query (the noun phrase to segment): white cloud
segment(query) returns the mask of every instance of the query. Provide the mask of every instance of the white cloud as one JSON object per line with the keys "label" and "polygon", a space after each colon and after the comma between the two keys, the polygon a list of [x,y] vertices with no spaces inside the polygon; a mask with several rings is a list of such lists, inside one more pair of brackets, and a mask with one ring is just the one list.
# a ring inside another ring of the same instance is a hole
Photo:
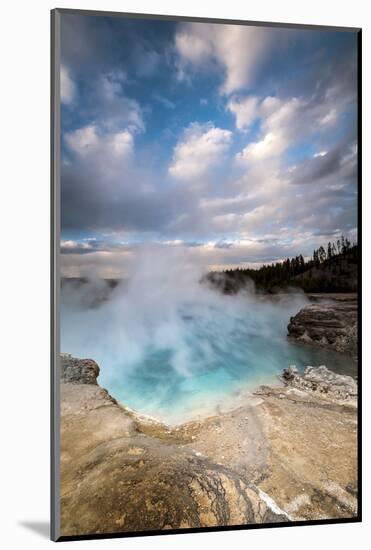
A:
{"label": "white cloud", "polygon": [[77,241],[69,240],[63,241],[62,239],[61,243],[61,247],[65,248],[72,249],[76,248],[78,245]]}
{"label": "white cloud", "polygon": [[110,134],[106,134],[100,135],[96,125],[91,125],[76,130],[65,135],[65,141],[70,150],[81,157],[86,157],[92,155],[102,155],[113,158],[128,158],[133,153],[133,138],[130,132],[127,130]]}
{"label": "white cloud", "polygon": [[199,27],[195,24],[191,24],[191,32],[187,32],[186,29],[188,25],[184,27],[182,31],[176,34],[175,39],[175,44],[177,49],[181,56],[187,60],[196,64],[199,64],[207,59],[212,54],[213,50],[208,35],[207,31],[204,36],[198,34]]}
{"label": "white cloud", "polygon": [[[319,121],[319,116],[308,104],[303,98],[292,97],[288,99],[281,99],[276,97],[268,96],[259,102],[256,98],[249,98],[240,101],[238,106],[232,105],[236,114],[236,124],[238,128],[250,123],[249,117],[260,118],[262,133],[260,139],[247,145],[243,150],[236,155],[236,160],[246,162],[259,161],[280,156],[293,143],[309,134]],[[252,99],[256,100],[251,103]],[[231,109],[230,104],[227,105]]]}
{"label": "white cloud", "polygon": [[336,108],[331,108],[323,117],[320,122],[320,124],[324,126],[331,125],[332,125],[337,121],[338,117],[338,113]]}
{"label": "white cloud", "polygon": [[73,251],[77,249],[84,250],[91,250],[92,246],[91,242],[87,241],[83,241],[79,242],[72,240],[62,240],[60,244],[61,248],[66,250],[70,250]]}
{"label": "white cloud", "polygon": [[244,97],[246,98],[233,99],[228,102],[227,107],[234,115],[236,120],[236,125],[237,129],[241,130],[248,129],[254,121],[259,115],[258,102],[258,98],[251,96]]}
{"label": "white cloud", "polygon": [[[320,133],[325,136],[330,126],[334,124],[339,117],[340,109],[333,106],[333,97],[326,95],[323,101],[317,101],[310,97],[305,96],[282,98],[275,96],[269,96],[262,98],[251,96],[232,98],[227,104],[226,108],[235,115],[237,129],[246,131],[255,119],[259,119],[261,132],[258,140],[253,143],[248,143],[244,149],[235,156],[236,160],[250,163],[274,157],[278,160],[283,153],[292,146],[309,139],[315,134]],[[326,156],[326,151],[320,151],[315,156]]]}
{"label": "white cloud", "polygon": [[244,195],[240,194],[238,195],[218,197],[204,197],[200,199],[199,206],[206,209],[210,212],[217,212],[225,210],[227,208],[240,208],[238,207],[246,208],[246,202],[248,199],[248,197]]}
{"label": "white cloud", "polygon": [[88,154],[92,151],[97,148],[99,141],[98,135],[97,134],[96,127],[94,125],[90,126],[84,127],[68,133],[65,136],[65,140],[69,148],[76,153],[80,155],[84,156]]}
{"label": "white cloud", "polygon": [[285,134],[286,136],[290,136],[299,134],[304,135],[308,129],[308,126],[303,126],[306,104],[302,98],[292,97],[288,99],[280,99],[276,97],[267,96],[262,102],[260,107],[263,126],[264,130],[279,134]]}
{"label": "white cloud", "polygon": [[201,66],[212,60],[225,69],[225,78],[220,91],[224,94],[229,94],[251,85],[259,65],[272,41],[276,30],[250,26],[236,25],[225,25],[198,23],[189,23],[182,25],[175,38],[175,44],[181,61],[179,74],[183,77],[187,70],[187,65]]}
{"label": "white cloud", "polygon": [[268,132],[261,141],[251,143],[239,153],[236,155],[236,159],[243,162],[253,160],[263,160],[280,155],[286,148],[286,142],[282,135],[275,134]]}
{"label": "white cloud", "polygon": [[235,25],[231,26],[219,26],[214,40],[217,59],[221,61],[226,68],[226,79],[222,88],[222,91],[227,94],[250,85],[256,72],[257,65],[265,53],[270,42],[270,35],[271,29],[268,30],[257,27],[239,26]]}
{"label": "white cloud", "polygon": [[62,64],[60,71],[60,91],[61,99],[62,103],[68,105],[72,104],[76,96],[77,91],[76,86],[74,82],[71,77],[69,69]]}
{"label": "white cloud", "polygon": [[111,197],[121,197],[132,181],[132,175],[134,148],[134,138],[128,129],[116,132],[105,132],[93,124],[65,134],[64,138],[66,146],[69,152],[70,162],[66,169],[69,174],[73,176],[75,183],[72,187],[70,192],[77,193],[76,180],[80,189],[80,193],[83,201],[86,193],[95,194],[100,197],[97,201],[102,204]]}
{"label": "white cloud", "polygon": [[205,176],[210,169],[222,162],[224,154],[230,146],[232,135],[230,131],[215,127],[210,124],[201,125],[194,122],[184,133],[182,138],[175,147],[172,162],[169,168],[170,175],[181,180],[193,180]]}
{"label": "white cloud", "polygon": [[126,75],[122,70],[117,70],[100,76],[96,83],[93,95],[95,99],[95,108],[90,114],[92,120],[98,121],[99,125],[111,132],[119,130],[123,128],[128,128],[133,133],[145,130],[145,126],[142,109],[137,101],[126,96],[124,92],[124,87],[126,80]]}

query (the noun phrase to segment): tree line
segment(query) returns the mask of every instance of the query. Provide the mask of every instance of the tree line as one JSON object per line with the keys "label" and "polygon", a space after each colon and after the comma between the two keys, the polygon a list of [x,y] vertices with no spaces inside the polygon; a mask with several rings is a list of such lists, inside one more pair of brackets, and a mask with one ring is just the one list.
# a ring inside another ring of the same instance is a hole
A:
{"label": "tree line", "polygon": [[224,276],[220,278],[220,273],[212,272],[208,277],[210,281],[220,287],[227,293],[233,293],[241,289],[250,278],[258,289],[272,291],[289,286],[297,286],[312,292],[330,291],[337,292],[352,290],[355,283],[358,257],[358,246],[342,236],[335,242],[328,242],[327,246],[321,246],[313,251],[312,256],[306,259],[300,254],[294,257],[266,265],[265,263],[258,269],[246,268],[229,269],[223,272]]}

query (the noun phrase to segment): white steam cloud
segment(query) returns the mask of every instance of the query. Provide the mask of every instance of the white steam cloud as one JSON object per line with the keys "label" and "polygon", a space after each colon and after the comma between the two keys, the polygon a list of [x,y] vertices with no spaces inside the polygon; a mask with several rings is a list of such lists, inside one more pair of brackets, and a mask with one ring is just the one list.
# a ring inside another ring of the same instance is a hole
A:
{"label": "white steam cloud", "polygon": [[221,394],[237,387],[247,380],[259,382],[278,373],[287,364],[280,362],[287,354],[286,328],[290,315],[298,311],[306,301],[303,295],[292,295],[284,301],[267,299],[256,294],[252,286],[237,295],[228,296],[200,281],[205,272],[203,264],[187,263],[180,248],[165,251],[163,247],[148,247],[138,251],[133,273],[112,290],[108,291],[106,281],[95,280],[85,284],[65,284],[62,289],[61,326],[61,349],[78,357],[93,358],[101,367],[100,383],[117,398],[148,413],[160,413],[169,417],[172,408],[195,406],[212,394]]}

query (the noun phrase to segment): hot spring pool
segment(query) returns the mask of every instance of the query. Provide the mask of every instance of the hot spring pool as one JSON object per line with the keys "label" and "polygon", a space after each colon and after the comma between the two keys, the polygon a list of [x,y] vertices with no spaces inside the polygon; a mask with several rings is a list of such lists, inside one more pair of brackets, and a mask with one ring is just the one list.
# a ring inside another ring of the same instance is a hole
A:
{"label": "hot spring pool", "polygon": [[286,338],[288,319],[307,303],[304,297],[293,295],[274,300],[251,295],[225,296],[210,290],[191,286],[181,293],[169,293],[169,289],[139,294],[135,288],[112,292],[109,299],[92,307],[86,303],[87,288],[82,299],[81,288],[62,292],[61,323],[61,350],[79,357],[93,358],[101,368],[99,381],[117,400],[132,408],[170,423],[183,421],[201,414],[212,413],[218,405],[231,404],[238,392],[252,390],[262,383],[275,383],[283,368],[294,363],[300,370],[309,365],[325,365],[334,371],[355,376],[357,367],[354,361],[342,355],[319,348],[290,342]]}
{"label": "hot spring pool", "polygon": [[[196,369],[188,375],[177,373],[171,365],[171,350],[149,351],[135,369],[125,377],[106,377],[103,369],[99,382],[114,396],[124,404],[141,412],[169,422],[176,422],[212,412],[218,407],[228,403],[229,408],[233,403],[233,399],[242,391],[253,390],[261,384],[278,383],[278,376],[284,367],[295,364],[301,371],[308,365],[314,366],[325,365],[331,370],[345,374],[356,375],[356,367],[353,361],[339,354],[319,349],[308,349],[309,346],[276,341],[268,344],[262,339],[250,339],[242,333],[234,338],[229,352],[224,350],[217,342],[208,342],[213,347],[214,359],[208,362],[200,360]],[[195,344],[195,357],[197,353]]]}

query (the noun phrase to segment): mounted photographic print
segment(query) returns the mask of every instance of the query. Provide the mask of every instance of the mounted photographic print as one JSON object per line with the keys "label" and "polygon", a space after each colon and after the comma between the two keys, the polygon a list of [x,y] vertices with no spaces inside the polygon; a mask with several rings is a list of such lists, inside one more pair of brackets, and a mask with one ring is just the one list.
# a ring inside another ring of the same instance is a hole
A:
{"label": "mounted photographic print", "polygon": [[361,382],[359,321],[360,267],[360,63],[361,31],[357,29],[56,9],[52,15],[52,540],[91,538],[361,521],[358,386]]}

